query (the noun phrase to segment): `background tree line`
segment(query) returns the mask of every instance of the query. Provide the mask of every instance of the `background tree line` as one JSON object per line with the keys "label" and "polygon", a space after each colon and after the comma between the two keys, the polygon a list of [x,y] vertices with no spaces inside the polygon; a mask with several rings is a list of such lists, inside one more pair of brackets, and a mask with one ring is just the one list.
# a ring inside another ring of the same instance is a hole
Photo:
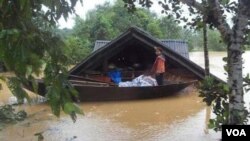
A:
{"label": "background tree line", "polygon": [[[68,58],[71,64],[76,64],[88,55],[92,50],[94,46],[94,42],[97,40],[111,40],[118,36],[125,31],[131,26],[135,26],[139,27],[148,32],[153,36],[160,39],[181,39],[187,41],[189,46],[189,51],[199,51],[203,50],[203,46],[202,31],[191,29],[186,29],[176,23],[174,18],[165,16],[161,17],[145,8],[138,8],[134,13],[129,13],[125,7],[124,9],[124,4],[122,0],[117,0],[113,5],[107,2],[102,5],[97,5],[94,9],[89,11],[86,15],[85,19],[78,17],[75,18],[75,24],[73,29],[56,29],[55,31],[59,33],[67,46],[63,46],[63,50]],[[208,49],[211,51],[226,51],[226,46],[221,40],[220,33],[216,30],[208,30]],[[0,70],[5,70],[3,65],[0,56]],[[246,48],[250,48],[247,45]]]}
{"label": "background tree line", "polygon": [[[153,36],[160,39],[181,39],[187,41],[189,46],[189,51],[199,51],[203,50],[202,31],[196,30],[186,29],[177,24],[176,23],[174,18],[163,16],[161,17],[145,8],[138,8],[134,13],[130,13],[124,8],[124,4],[121,0],[117,0],[113,5],[107,2],[102,5],[98,5],[92,10],[88,12],[85,19],[78,17],[75,18],[75,24],[73,29],[62,29],[61,32],[67,45],[64,49],[66,54],[70,57],[73,64],[79,62],[91,52],[93,47],[96,40],[111,40],[115,38],[125,31],[131,26],[136,26],[148,32]],[[226,47],[221,41],[220,35],[218,31],[214,30],[208,30],[208,46],[209,50],[216,51],[225,51]]]}

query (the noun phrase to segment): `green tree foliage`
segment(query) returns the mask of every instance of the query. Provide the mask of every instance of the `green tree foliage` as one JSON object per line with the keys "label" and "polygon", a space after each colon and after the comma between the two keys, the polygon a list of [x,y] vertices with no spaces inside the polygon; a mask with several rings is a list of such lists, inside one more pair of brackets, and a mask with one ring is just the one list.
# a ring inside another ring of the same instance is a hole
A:
{"label": "green tree foliage", "polygon": [[228,98],[229,88],[227,84],[216,82],[214,78],[210,76],[206,76],[204,80],[199,84],[199,96],[202,97],[203,97],[203,101],[207,103],[208,107],[209,106],[213,105],[211,106],[215,107],[213,112],[217,115],[216,116],[214,119],[210,119],[209,121],[209,125],[208,126],[216,131],[218,131],[221,129],[221,125],[229,123],[228,122],[228,114],[229,116],[228,107]]}
{"label": "green tree foliage", "polygon": [[250,90],[250,74],[246,74],[248,75],[244,77],[246,78],[243,79],[244,83],[244,87],[246,92],[249,92]]}
{"label": "green tree foliage", "polygon": [[157,37],[162,38],[163,36],[163,34],[160,27],[158,22],[156,21],[152,21],[154,22],[150,22],[147,26],[147,31],[151,33],[153,35]]}
{"label": "green tree foliage", "polygon": [[185,29],[183,29],[179,26],[175,26],[178,24],[175,23],[173,18],[167,17],[163,17],[159,19],[160,23],[160,29],[163,33],[163,37],[165,38],[172,39],[182,38],[186,40],[188,36],[192,36],[192,34],[189,34],[187,37],[186,33],[187,34],[192,32]]}
{"label": "green tree foliage", "polygon": [[70,36],[65,40],[66,46],[63,48],[66,55],[70,60],[71,65],[72,64],[75,64],[79,62],[84,58],[88,56],[90,54],[91,50],[89,46],[90,46],[90,42],[86,39],[81,39],[78,37]]}
{"label": "green tree foliage", "polygon": [[78,107],[72,104],[67,104],[72,102],[72,97],[76,96],[76,92],[69,83],[67,79],[67,72],[66,67],[69,59],[64,54],[62,49],[64,44],[60,37],[56,34],[55,29],[58,19],[62,17],[67,19],[68,15],[74,12],[74,7],[77,1],[78,0],[72,0],[68,1],[62,0],[39,0],[35,1],[31,0],[0,0],[0,60],[2,60],[9,71],[13,71],[17,77],[9,79],[9,85],[14,95],[19,98],[19,102],[23,102],[23,98],[29,99],[27,93],[21,89],[23,83],[24,84],[28,85],[29,79],[35,87],[34,75],[39,75],[43,71],[47,91],[48,91],[46,95],[53,112],[58,117],[61,109],[69,111],[71,116],[74,117],[76,113],[81,113]]}
{"label": "green tree foliage", "polygon": [[[220,33],[216,30],[214,30],[208,29],[207,35],[208,37],[208,45],[207,45],[209,50],[212,51],[226,51],[226,46],[224,42],[222,40],[220,36]],[[203,35],[202,31],[198,30],[193,34],[193,36],[191,38],[191,43],[194,47],[194,50],[203,50],[203,41],[201,37],[203,36],[202,33]]]}
{"label": "green tree foliage", "polygon": [[[98,5],[92,10],[87,13],[86,19],[82,19],[79,17],[75,17],[75,25],[72,31],[69,35],[65,37],[65,30],[60,32],[65,38],[66,46],[63,51],[71,58],[70,62],[73,64],[77,63],[89,54],[91,49],[94,45],[92,44],[97,40],[111,40],[116,37],[120,34],[125,31],[131,26],[136,26],[141,28],[150,33],[154,36],[158,38],[165,39],[181,39],[185,40],[193,34],[186,35],[185,31],[189,31],[177,25],[172,18],[160,18],[155,14],[146,9],[141,8],[135,12],[129,14],[126,8],[124,8],[124,4],[121,0],[117,0],[113,6],[107,2],[102,5]],[[190,31],[186,33],[191,33]]]}
{"label": "green tree foliage", "polygon": [[[1,122],[7,123],[13,123],[18,121],[22,121],[27,117],[27,113],[24,111],[23,110],[18,112],[15,112],[15,109],[10,105],[3,105],[5,106],[0,106],[0,118]],[[1,127],[0,125],[0,130],[1,128]],[[0,124],[1,125],[3,123]]]}
{"label": "green tree foliage", "polygon": [[96,6],[96,8],[88,12],[86,16],[86,19],[82,19],[77,16],[75,20],[75,25],[73,29],[73,36],[76,36],[81,39],[87,40],[83,46],[84,47],[89,47],[94,45],[88,43],[93,43],[97,40],[111,40],[132,26],[136,26],[141,28],[148,32],[152,35],[158,38],[165,39],[176,39],[176,38],[185,40],[186,35],[184,35],[184,29],[176,24],[172,18],[160,18],[155,14],[146,9],[142,8],[138,9],[133,13],[129,13],[125,7],[124,9],[124,4],[121,0],[117,0],[113,5],[107,2],[105,4]]}
{"label": "green tree foliage", "polygon": [[208,30],[208,49],[209,49],[213,51],[226,51],[226,44],[222,41],[220,33],[216,30]]}
{"label": "green tree foliage", "polygon": [[247,41],[244,47],[246,50],[250,50],[250,36],[248,36],[247,39]]}

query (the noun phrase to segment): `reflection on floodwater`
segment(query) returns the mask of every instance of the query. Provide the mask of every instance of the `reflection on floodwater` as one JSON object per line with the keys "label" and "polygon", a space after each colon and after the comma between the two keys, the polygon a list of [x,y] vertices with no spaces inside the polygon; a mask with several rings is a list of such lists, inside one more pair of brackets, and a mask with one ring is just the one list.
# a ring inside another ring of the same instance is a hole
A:
{"label": "reflection on floodwater", "polygon": [[[176,97],[149,100],[118,102],[81,103],[80,105],[86,114],[84,115],[78,115],[76,123],[73,123],[69,116],[62,114],[60,118],[56,118],[51,112],[47,104],[43,103],[30,105],[23,105],[15,108],[18,110],[25,109],[29,115],[26,120],[17,124],[7,126],[2,130],[0,132],[0,141],[10,141],[14,140],[23,141],[36,141],[37,137],[33,134],[41,132],[43,135],[46,141],[103,141],[118,140],[131,141],[135,140],[152,141],[158,140],[159,141],[180,141],[184,140],[201,141],[216,141],[221,137],[220,133],[216,133],[209,129],[209,134],[204,134],[205,124],[205,105],[198,96],[198,92],[191,87],[189,87],[180,92]],[[225,56],[225,53],[211,52],[210,57],[211,71],[220,77],[224,78],[222,62],[221,58]],[[15,100],[5,86],[3,86],[4,90],[0,91],[0,104],[8,103]],[[203,64],[203,52],[196,52],[194,53],[190,53],[190,59],[202,66]],[[248,93],[246,96],[246,104],[249,106],[250,97]],[[247,67],[249,72],[250,66],[245,66],[245,72]],[[250,52],[247,52],[249,57]],[[250,65],[250,62],[245,64]]]}

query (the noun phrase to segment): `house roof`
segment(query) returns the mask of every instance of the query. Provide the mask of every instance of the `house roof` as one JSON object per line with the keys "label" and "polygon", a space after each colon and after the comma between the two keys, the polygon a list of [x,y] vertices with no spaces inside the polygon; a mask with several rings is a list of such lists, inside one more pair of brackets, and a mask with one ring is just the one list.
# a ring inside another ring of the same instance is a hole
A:
{"label": "house roof", "polygon": [[[161,40],[157,39],[138,27],[130,27],[129,29],[113,40],[109,42],[107,41],[103,41],[104,46],[100,47],[101,46],[100,44],[99,49],[98,49],[92,53],[69,71],[71,75],[75,75],[79,74],[83,71],[92,68],[103,61],[107,56],[111,56],[122,50],[123,48],[127,47],[133,43],[134,42],[140,43],[146,49],[151,50],[153,51],[155,46],[159,47],[163,49],[163,54],[167,57],[167,61],[168,60],[175,63],[188,70],[202,80],[205,76],[205,70],[201,67],[193,62],[187,58],[181,55],[169,47],[163,42]],[[217,78],[217,79],[221,81],[221,80]]]}
{"label": "house roof", "polygon": [[[190,59],[189,58],[189,54],[187,42],[182,40],[172,39],[160,39],[161,42],[167,46],[163,46],[169,48],[180,54],[186,58]],[[111,41],[105,40],[96,40],[94,47],[93,52],[98,50],[99,49],[103,47]]]}

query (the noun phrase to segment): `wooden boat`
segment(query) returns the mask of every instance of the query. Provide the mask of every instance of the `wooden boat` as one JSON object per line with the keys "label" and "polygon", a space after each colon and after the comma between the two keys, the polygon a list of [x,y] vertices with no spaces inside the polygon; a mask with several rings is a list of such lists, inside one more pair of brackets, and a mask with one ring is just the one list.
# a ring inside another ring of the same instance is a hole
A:
{"label": "wooden boat", "polygon": [[[133,100],[150,99],[170,96],[176,94],[176,92],[180,91],[190,85],[198,81],[178,82],[174,83],[170,83],[160,86],[130,87],[120,87],[103,83],[97,82],[84,81],[70,80],[75,89],[79,92],[78,96],[80,101],[82,102],[107,101],[116,101]],[[42,96],[45,96],[46,92],[45,86],[42,80],[38,80],[38,94]],[[25,87],[30,90],[33,91],[33,89],[31,85]]]}
{"label": "wooden boat", "polygon": [[158,98],[163,97],[170,96],[183,89],[189,85],[193,83],[194,82],[186,82],[182,83],[176,83],[168,84],[160,86],[156,86],[136,87],[116,87],[112,86],[108,87],[102,87],[78,85],[73,86],[81,93],[79,95],[80,101],[109,101],[134,100],[145,99]]}

